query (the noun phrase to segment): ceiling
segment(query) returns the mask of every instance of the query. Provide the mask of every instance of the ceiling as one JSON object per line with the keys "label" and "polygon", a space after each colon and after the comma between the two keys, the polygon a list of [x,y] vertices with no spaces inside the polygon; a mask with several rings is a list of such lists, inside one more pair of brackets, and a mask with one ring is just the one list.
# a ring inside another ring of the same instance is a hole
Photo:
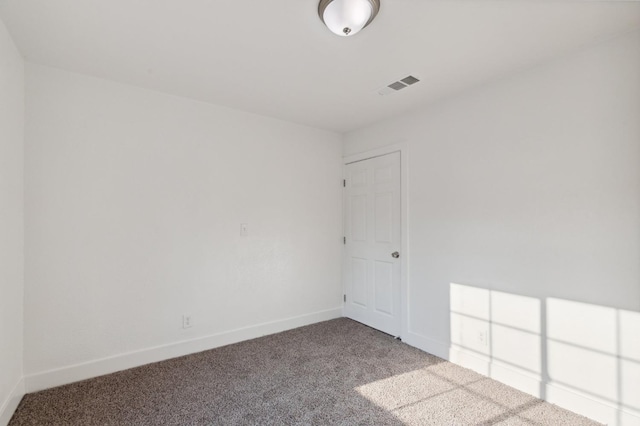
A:
{"label": "ceiling", "polygon": [[[566,53],[605,38],[640,27],[640,1],[475,0],[382,0],[381,12],[370,26],[351,38],[338,37],[325,28],[317,15],[317,0],[0,0],[0,15],[27,61],[43,64],[339,132],[352,130],[408,111]],[[411,73],[423,81],[390,96],[379,96],[376,90]]]}

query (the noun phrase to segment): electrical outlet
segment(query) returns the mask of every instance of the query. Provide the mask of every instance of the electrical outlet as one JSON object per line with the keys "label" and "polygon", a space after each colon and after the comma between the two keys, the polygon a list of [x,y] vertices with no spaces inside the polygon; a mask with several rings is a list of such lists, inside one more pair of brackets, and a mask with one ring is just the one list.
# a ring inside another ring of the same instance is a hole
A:
{"label": "electrical outlet", "polygon": [[193,326],[193,323],[192,316],[187,314],[184,314],[183,317],[183,327],[184,329],[189,328]]}
{"label": "electrical outlet", "polygon": [[478,343],[482,346],[486,347],[487,345],[487,332],[485,331],[479,331],[478,336]]}

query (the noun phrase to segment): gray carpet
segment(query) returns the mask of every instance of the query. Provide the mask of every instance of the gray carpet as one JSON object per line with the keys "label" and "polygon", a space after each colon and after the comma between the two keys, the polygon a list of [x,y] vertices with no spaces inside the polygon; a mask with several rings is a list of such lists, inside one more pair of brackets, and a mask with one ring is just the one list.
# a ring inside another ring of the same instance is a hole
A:
{"label": "gray carpet", "polygon": [[525,425],[592,425],[596,423],[402,343],[389,336],[347,319],[337,319],[245,342],[137,368],[32,394],[26,395],[10,422],[10,426],[29,425],[314,425],[343,424],[390,425],[475,425],[480,424]]}

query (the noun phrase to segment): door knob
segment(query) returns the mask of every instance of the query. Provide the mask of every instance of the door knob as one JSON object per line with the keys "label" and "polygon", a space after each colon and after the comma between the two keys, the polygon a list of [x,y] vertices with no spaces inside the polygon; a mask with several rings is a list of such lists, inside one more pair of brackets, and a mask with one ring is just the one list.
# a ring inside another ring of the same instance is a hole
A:
{"label": "door knob", "polygon": [[399,252],[396,251],[391,254],[393,258],[399,258],[400,256]]}

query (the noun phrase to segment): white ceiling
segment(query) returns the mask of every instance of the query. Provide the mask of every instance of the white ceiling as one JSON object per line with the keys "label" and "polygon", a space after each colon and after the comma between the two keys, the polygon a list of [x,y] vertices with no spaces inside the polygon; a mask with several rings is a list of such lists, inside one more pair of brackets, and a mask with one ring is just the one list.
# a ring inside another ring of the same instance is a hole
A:
{"label": "white ceiling", "polygon": [[[344,132],[402,113],[562,54],[585,45],[640,26],[640,2],[508,0],[383,0],[379,15],[368,28],[350,38],[337,37],[324,27],[317,15],[317,0],[0,0],[0,15],[26,58],[30,61],[318,127]],[[389,96],[379,96],[376,90],[410,73],[422,79],[419,84]]]}

